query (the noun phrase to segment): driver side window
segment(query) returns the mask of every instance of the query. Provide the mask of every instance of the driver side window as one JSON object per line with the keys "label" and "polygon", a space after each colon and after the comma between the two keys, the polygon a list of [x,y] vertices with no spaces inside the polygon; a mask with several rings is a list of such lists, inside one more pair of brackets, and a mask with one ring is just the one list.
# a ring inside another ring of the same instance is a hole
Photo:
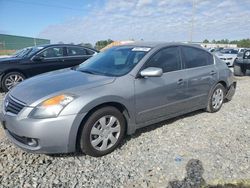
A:
{"label": "driver side window", "polygon": [[169,72],[179,70],[181,69],[181,65],[179,53],[178,47],[170,47],[161,50],[154,55],[153,56],[150,60],[146,65],[146,67],[155,67],[162,68],[163,72]]}
{"label": "driver side window", "polygon": [[53,48],[49,48],[45,50],[41,53],[40,54],[41,57],[47,58],[62,57],[63,55],[63,48],[61,47],[51,47]]}

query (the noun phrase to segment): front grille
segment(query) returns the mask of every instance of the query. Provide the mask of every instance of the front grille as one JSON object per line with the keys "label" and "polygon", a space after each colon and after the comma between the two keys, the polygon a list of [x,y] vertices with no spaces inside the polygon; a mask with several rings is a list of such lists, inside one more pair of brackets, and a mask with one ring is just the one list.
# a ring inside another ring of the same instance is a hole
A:
{"label": "front grille", "polygon": [[16,99],[11,96],[7,96],[4,102],[5,111],[8,112],[12,113],[17,115],[25,106],[25,104],[20,101]]}

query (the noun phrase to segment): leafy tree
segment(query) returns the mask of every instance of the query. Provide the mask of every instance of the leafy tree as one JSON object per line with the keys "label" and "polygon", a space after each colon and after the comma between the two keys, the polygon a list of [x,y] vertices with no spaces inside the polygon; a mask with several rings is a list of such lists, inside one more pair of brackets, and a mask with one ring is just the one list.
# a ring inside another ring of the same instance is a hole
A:
{"label": "leafy tree", "polygon": [[98,51],[99,50],[112,43],[114,41],[110,39],[107,40],[103,40],[99,41],[96,42],[95,47]]}
{"label": "leafy tree", "polygon": [[205,43],[209,43],[209,40],[206,39],[202,42]]}
{"label": "leafy tree", "polygon": [[[246,39],[236,40],[229,41],[231,40],[225,39],[219,40],[217,41],[213,39],[212,42],[212,43],[219,44],[237,44],[238,47],[249,48],[250,48],[250,38]],[[206,43],[206,39],[207,40],[206,38],[203,42],[204,43]]]}
{"label": "leafy tree", "polygon": [[90,43],[80,43],[79,45],[91,48],[93,48],[93,45]]}
{"label": "leafy tree", "polygon": [[250,39],[249,38],[247,39],[243,39],[238,41],[237,44],[238,47],[250,48]]}

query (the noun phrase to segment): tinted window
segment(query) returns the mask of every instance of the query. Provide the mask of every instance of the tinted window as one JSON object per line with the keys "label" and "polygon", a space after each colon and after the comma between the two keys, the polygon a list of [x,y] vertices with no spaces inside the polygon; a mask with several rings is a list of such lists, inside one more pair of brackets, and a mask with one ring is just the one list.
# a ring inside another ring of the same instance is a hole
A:
{"label": "tinted window", "polygon": [[121,50],[117,51],[114,51],[114,65],[122,65],[126,64],[127,59],[129,51],[125,50]]}
{"label": "tinted window", "polygon": [[207,64],[210,65],[214,64],[214,59],[212,55],[208,53],[206,53],[207,55]]}
{"label": "tinted window", "polygon": [[19,50],[12,56],[17,57],[27,57],[25,56],[29,57],[33,55],[38,51],[43,49],[45,47],[41,47],[39,46],[37,47],[30,47]]}
{"label": "tinted window", "polygon": [[121,76],[126,74],[133,69],[136,64],[141,60],[150,49],[151,48],[137,47],[130,47],[123,46],[119,47],[114,47],[107,50],[99,53],[94,56],[83,63],[81,64],[77,70],[94,74],[97,74],[111,76]]}
{"label": "tinted window", "polygon": [[48,58],[58,57],[62,57],[63,55],[63,48],[61,47],[51,47],[53,48],[49,48],[45,50],[41,53],[39,54],[43,57]]}
{"label": "tinted window", "polygon": [[162,50],[161,50],[154,55],[153,56],[150,60],[148,64],[147,62],[147,67],[158,67],[163,69],[163,72],[169,72],[179,70],[181,69],[181,65],[179,55],[178,47],[168,47],[170,48],[166,48]]}
{"label": "tinted window", "polygon": [[185,61],[185,68],[192,68],[196,67],[205,66],[209,64],[213,64],[210,62],[214,62],[211,60],[211,56],[209,62],[208,61],[208,53],[202,50],[196,48],[188,47],[182,47],[183,60]]}
{"label": "tinted window", "polygon": [[67,47],[67,52],[68,56],[78,56],[87,55],[87,53],[85,49],[86,48],[76,47]]}

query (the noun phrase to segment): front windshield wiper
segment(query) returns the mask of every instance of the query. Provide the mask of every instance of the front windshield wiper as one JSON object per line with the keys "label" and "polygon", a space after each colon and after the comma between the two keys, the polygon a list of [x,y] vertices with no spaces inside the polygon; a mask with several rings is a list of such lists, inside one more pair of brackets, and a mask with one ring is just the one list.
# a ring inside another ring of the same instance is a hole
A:
{"label": "front windshield wiper", "polygon": [[77,69],[77,70],[85,73],[97,75],[110,76],[114,76],[114,75],[102,72],[95,71],[91,70],[83,69]]}
{"label": "front windshield wiper", "polygon": [[77,69],[81,72],[91,74],[96,74],[96,72],[88,70],[81,70]]}

